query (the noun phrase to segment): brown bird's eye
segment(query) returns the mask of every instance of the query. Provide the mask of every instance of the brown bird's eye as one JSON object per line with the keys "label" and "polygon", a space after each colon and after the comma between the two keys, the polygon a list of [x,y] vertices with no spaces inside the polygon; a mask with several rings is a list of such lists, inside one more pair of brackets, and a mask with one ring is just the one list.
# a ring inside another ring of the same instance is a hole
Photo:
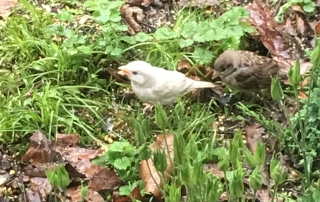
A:
{"label": "brown bird's eye", "polygon": [[137,75],[138,73],[135,71],[132,72],[133,75]]}

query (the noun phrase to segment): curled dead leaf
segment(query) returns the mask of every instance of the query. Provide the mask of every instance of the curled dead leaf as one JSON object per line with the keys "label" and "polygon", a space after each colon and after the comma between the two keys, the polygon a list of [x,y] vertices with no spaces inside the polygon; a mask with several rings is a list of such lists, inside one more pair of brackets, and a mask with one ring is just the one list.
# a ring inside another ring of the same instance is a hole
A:
{"label": "curled dead leaf", "polygon": [[[171,174],[172,176],[172,170],[170,158],[173,162],[174,153],[174,149],[173,145],[174,141],[174,137],[173,134],[168,134],[164,136],[163,134],[159,134],[156,141],[151,146],[151,151],[161,150],[165,152],[167,161],[167,168],[164,173],[166,174],[160,178],[160,174],[161,175],[156,169],[151,158],[150,159],[141,161],[140,165],[139,174],[142,180],[144,181],[145,185],[145,192],[152,193],[156,198],[160,199],[162,195],[161,194],[160,189],[163,188],[164,181],[163,183],[162,179],[164,179],[167,183],[170,179]],[[168,153],[165,144],[165,137],[168,144],[169,154]]]}
{"label": "curled dead leaf", "polygon": [[125,23],[126,23],[128,27],[128,31],[130,35],[134,36],[136,34],[141,31],[142,27],[137,21],[142,21],[145,17],[145,16],[142,9],[136,6],[131,7],[129,4],[123,4],[120,9],[121,14]]}

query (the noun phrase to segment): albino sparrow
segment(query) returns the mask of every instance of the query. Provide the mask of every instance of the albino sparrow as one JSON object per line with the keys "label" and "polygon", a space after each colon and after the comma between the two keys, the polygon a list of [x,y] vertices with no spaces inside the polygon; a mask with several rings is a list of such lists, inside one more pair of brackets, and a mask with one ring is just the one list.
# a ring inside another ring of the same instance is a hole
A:
{"label": "albino sparrow", "polygon": [[120,71],[118,73],[122,75],[126,75],[131,82],[132,88],[135,93],[139,99],[146,103],[154,104],[159,103],[163,105],[170,105],[174,103],[177,97],[183,96],[185,94],[195,89],[200,88],[213,88],[217,86],[212,83],[203,81],[196,81],[186,77],[185,75],[179,72],[175,71],[169,71],[159,67],[155,67],[148,63],[143,61],[133,61],[124,66],[119,67]]}

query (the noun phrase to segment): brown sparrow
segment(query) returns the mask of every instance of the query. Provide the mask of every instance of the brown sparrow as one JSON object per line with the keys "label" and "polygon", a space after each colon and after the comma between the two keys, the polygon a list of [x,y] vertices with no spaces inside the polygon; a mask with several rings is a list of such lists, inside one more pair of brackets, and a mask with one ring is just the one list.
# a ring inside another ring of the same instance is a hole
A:
{"label": "brown sparrow", "polygon": [[227,50],[219,56],[216,60],[214,64],[214,69],[218,72],[221,79],[229,86],[243,92],[258,92],[262,89],[266,89],[271,87],[271,78],[279,74],[280,67],[278,65],[273,59],[264,56],[260,56],[252,52],[240,50]]}
{"label": "brown sparrow", "polygon": [[169,71],[159,67],[155,67],[148,63],[143,61],[133,61],[124,66],[119,67],[119,74],[127,76],[131,82],[132,88],[135,93],[139,99],[146,103],[154,104],[159,103],[163,105],[169,105],[173,104],[176,100],[176,98],[182,96],[187,93],[195,89],[200,88],[213,88],[217,86],[212,83],[203,81],[196,81],[191,79],[187,77],[183,74],[177,71]]}

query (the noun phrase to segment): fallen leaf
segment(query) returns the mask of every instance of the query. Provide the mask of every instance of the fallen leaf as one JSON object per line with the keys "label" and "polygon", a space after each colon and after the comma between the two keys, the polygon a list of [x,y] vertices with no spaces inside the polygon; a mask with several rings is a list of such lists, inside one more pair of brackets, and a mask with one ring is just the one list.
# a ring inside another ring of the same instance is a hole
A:
{"label": "fallen leaf", "polygon": [[[174,147],[173,146],[174,138],[173,134],[168,134],[164,136],[163,134],[159,134],[156,141],[151,145],[151,149],[152,151],[161,150],[165,152],[167,161],[167,168],[164,173],[166,174],[161,178],[160,175],[163,175],[156,171],[156,169],[151,158],[150,159],[141,161],[140,165],[139,174],[142,180],[144,181],[145,185],[145,192],[152,193],[155,197],[160,199],[161,198],[161,194],[160,189],[164,188],[163,187],[164,182],[162,180],[163,177],[166,182],[168,182],[170,178],[172,174],[172,170],[170,157],[173,163],[174,152],[173,154]],[[165,145],[165,141],[165,137],[168,144],[169,155],[168,153]]]}
{"label": "fallen leaf", "polygon": [[10,9],[17,5],[18,3],[18,1],[16,0],[1,0],[0,3],[0,16],[4,18],[8,17],[10,15],[11,11]]}
{"label": "fallen leaf", "polygon": [[[111,170],[105,169],[107,168],[103,168],[100,166],[92,164],[91,170],[95,170],[95,172],[90,182],[89,188],[94,190],[97,191],[104,189],[111,190],[118,186],[120,186],[121,182],[120,178],[117,175],[117,173]],[[96,166],[96,169],[93,169],[92,167],[94,167]]]}
{"label": "fallen leaf", "polygon": [[246,7],[250,15],[249,21],[257,30],[261,37],[260,36],[261,41],[265,47],[269,50],[272,57],[275,61],[277,61],[281,69],[280,71],[284,73],[288,73],[290,66],[294,64],[297,57],[300,61],[301,65],[301,74],[307,73],[310,69],[311,65],[305,57],[304,50],[311,47],[312,49],[312,43],[306,38],[312,37],[313,33],[312,29],[310,25],[307,21],[306,17],[298,8],[294,7],[295,10],[291,10],[291,13],[294,13],[294,20],[287,18],[285,22],[279,25],[275,20],[272,12],[270,8],[260,0],[254,0],[254,2]]}
{"label": "fallen leaf", "polygon": [[[72,187],[67,189],[67,195],[71,200],[72,201],[82,201],[81,190],[81,186],[77,186],[79,187]],[[87,193],[84,199],[88,202],[105,202],[104,198],[97,192],[90,189],[88,189]]]}
{"label": "fallen leaf", "polygon": [[224,174],[222,170],[221,171],[218,165],[214,163],[209,163],[211,164],[205,164],[204,167],[204,171],[208,173],[212,173],[214,175],[219,179],[223,178],[224,176]]}
{"label": "fallen leaf", "polygon": [[54,142],[46,138],[46,136],[39,130],[37,130],[30,138],[31,143],[29,148],[25,155],[20,159],[25,162],[29,160],[30,164],[35,166],[40,165],[44,163],[51,162],[59,156],[57,152],[54,149]]}
{"label": "fallen leaf", "polygon": [[305,99],[309,97],[304,93],[305,92],[300,91],[299,90],[298,98],[301,99]]}
{"label": "fallen leaf", "polygon": [[43,178],[35,177],[30,179],[30,190],[34,193],[30,195],[36,196],[38,193],[40,197],[41,198],[43,202],[45,198],[46,199],[48,195],[52,192],[53,188],[50,183],[48,179],[47,178]]}
{"label": "fallen leaf", "polygon": [[318,37],[320,36],[320,22],[318,22],[315,26],[315,32]]}
{"label": "fallen leaf", "polygon": [[258,195],[258,199],[261,201],[266,202],[271,202],[271,199],[269,195],[270,195],[269,190],[265,188],[260,188],[262,189],[257,190]]}
{"label": "fallen leaf", "polygon": [[79,141],[79,135],[75,134],[57,134],[57,145],[61,146],[62,147],[75,147]]}
{"label": "fallen leaf", "polygon": [[[125,23],[126,23],[128,27],[128,31],[131,36],[133,36],[137,34],[137,33],[141,31],[142,27],[137,21],[138,20],[141,22],[145,17],[145,16],[142,9],[136,6],[131,7],[129,4],[123,4],[120,9],[121,14]],[[134,16],[136,16],[136,20],[135,18]]]}
{"label": "fallen leaf", "polygon": [[38,192],[35,192],[29,189],[29,190],[26,191],[26,195],[27,201],[38,202],[42,202],[43,200],[42,201]]}
{"label": "fallen leaf", "polygon": [[261,125],[257,124],[251,126],[247,126],[245,129],[246,143],[249,150],[253,153],[256,149],[257,145],[260,139],[261,141],[262,139],[262,135],[265,134],[265,130]]}

